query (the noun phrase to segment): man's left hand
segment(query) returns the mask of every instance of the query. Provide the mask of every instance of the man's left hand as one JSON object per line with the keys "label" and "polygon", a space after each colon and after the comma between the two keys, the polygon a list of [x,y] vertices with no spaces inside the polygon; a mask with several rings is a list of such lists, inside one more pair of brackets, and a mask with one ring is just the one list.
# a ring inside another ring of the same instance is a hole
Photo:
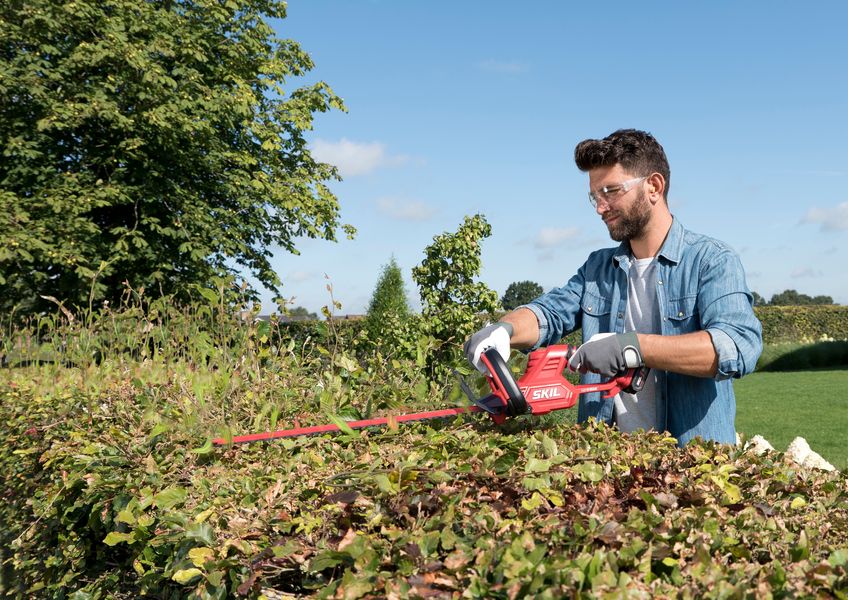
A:
{"label": "man's left hand", "polygon": [[644,366],[637,334],[633,332],[620,334],[608,333],[596,334],[578,348],[569,361],[569,369],[585,373],[589,371],[598,373],[605,377],[614,377],[621,374],[630,369]]}

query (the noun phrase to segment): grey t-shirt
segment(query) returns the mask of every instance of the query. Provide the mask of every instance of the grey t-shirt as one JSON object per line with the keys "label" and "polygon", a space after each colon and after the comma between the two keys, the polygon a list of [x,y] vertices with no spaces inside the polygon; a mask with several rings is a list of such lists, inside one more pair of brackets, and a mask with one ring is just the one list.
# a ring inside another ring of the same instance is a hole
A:
{"label": "grey t-shirt", "polygon": [[[641,333],[661,333],[661,327],[656,288],[657,280],[657,259],[653,257],[644,259],[632,259],[628,281],[628,301],[625,318],[625,332],[635,331]],[[630,432],[640,429],[658,429],[657,406],[657,378],[653,370],[651,370],[641,391],[637,394],[621,393],[616,396],[614,404],[614,419],[621,431]]]}

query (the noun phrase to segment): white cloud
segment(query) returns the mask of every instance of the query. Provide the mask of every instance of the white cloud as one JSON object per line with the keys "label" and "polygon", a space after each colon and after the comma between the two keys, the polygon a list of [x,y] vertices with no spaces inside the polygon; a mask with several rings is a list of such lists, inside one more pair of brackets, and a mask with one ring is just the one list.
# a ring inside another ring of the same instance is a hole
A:
{"label": "white cloud", "polygon": [[806,223],[821,224],[821,231],[848,231],[848,202],[844,202],[832,208],[822,208],[814,207],[809,210],[801,222]]}
{"label": "white cloud", "polygon": [[424,221],[430,219],[436,212],[435,208],[423,202],[401,198],[393,197],[386,197],[376,200],[378,210],[383,214],[389,217],[397,220],[412,221]]}
{"label": "white cloud", "polygon": [[817,278],[823,276],[823,272],[819,270],[816,270],[810,267],[806,267],[802,268],[796,269],[790,273],[790,276],[795,279],[806,278]]}
{"label": "white cloud", "polygon": [[340,141],[333,142],[317,138],[311,145],[311,153],[316,160],[336,166],[343,177],[361,175],[370,173],[379,168],[402,165],[409,161],[409,157],[402,155],[388,155],[385,145],[380,142],[354,142],[342,137]]}
{"label": "white cloud", "polygon": [[580,234],[580,230],[574,226],[570,228],[542,228],[534,241],[534,246],[539,249],[549,249],[559,246],[568,241],[576,239]]}
{"label": "white cloud", "polygon": [[289,274],[287,279],[292,282],[297,282],[297,283],[306,281],[317,278],[317,274],[313,272],[303,271],[296,271]]}
{"label": "white cloud", "polygon": [[494,73],[511,74],[517,74],[526,72],[528,69],[528,65],[514,60],[507,61],[488,59],[477,64],[477,67],[481,70]]}

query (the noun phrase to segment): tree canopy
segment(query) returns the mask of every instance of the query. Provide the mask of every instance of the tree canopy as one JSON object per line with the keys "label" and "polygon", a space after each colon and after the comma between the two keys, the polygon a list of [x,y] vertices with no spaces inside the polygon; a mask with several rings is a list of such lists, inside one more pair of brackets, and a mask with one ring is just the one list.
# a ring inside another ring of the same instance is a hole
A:
{"label": "tree canopy", "polygon": [[418,286],[422,303],[422,314],[427,333],[436,341],[437,346],[428,357],[428,367],[435,376],[444,365],[457,363],[463,341],[480,325],[480,315],[492,315],[498,308],[497,294],[483,282],[475,281],[482,269],[481,242],[491,235],[491,226],[482,213],[471,216],[466,216],[455,233],[445,232],[434,237],[432,243],[424,249],[425,258],[412,272],[413,279]]}
{"label": "tree canopy", "polygon": [[760,306],[768,305],[773,306],[793,306],[816,305],[831,305],[835,304],[832,297],[826,295],[810,296],[793,289],[788,289],[772,295],[771,300],[767,302],[764,297],[756,292],[752,292],[754,300],[754,304]]}
{"label": "tree canopy", "polygon": [[541,285],[535,282],[526,281],[514,282],[509,285],[501,299],[501,305],[506,310],[512,310],[524,304],[526,304],[543,294],[544,291]]}
{"label": "tree canopy", "polygon": [[834,304],[833,297],[821,295],[813,297],[806,294],[800,293],[793,289],[788,289],[780,293],[774,294],[771,299],[770,305],[776,306],[791,305],[827,305]]}
{"label": "tree canopy", "polygon": [[387,314],[392,314],[401,317],[407,316],[410,311],[401,270],[393,256],[388,264],[384,265],[371,298],[367,312],[368,322],[373,320],[375,324]]}
{"label": "tree canopy", "polygon": [[364,325],[367,336],[376,346],[398,346],[404,333],[402,324],[409,316],[410,310],[405,287],[401,270],[393,255],[388,264],[384,265],[377,282],[368,307]]}
{"label": "tree canopy", "polygon": [[338,202],[325,183],[337,176],[334,167],[314,161],[303,138],[317,112],[344,108],[339,97],[323,82],[286,90],[287,79],[304,75],[314,64],[297,42],[277,38],[268,20],[286,17],[282,0],[82,0],[9,0],[0,7],[0,281],[0,310],[34,311],[44,306],[42,296],[51,296],[76,305],[120,295],[123,283],[174,294],[208,282],[212,276],[249,271],[261,284],[278,291],[280,281],[269,263],[272,246],[295,253],[298,236],[334,240],[340,226]]}

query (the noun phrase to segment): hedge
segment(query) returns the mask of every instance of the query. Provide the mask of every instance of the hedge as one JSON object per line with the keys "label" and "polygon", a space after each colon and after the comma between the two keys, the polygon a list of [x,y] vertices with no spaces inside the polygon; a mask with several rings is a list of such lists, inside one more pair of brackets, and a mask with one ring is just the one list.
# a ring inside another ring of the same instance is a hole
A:
{"label": "hedge", "polygon": [[[788,342],[805,343],[832,340],[848,340],[848,306],[834,305],[813,305],[809,306],[757,306],[754,310],[763,327],[763,344],[775,344]],[[295,339],[302,339],[310,336],[319,337],[327,334],[327,327],[318,321],[294,321],[280,324],[282,328]],[[335,330],[343,337],[347,335],[355,335],[362,329],[362,321],[354,319],[335,319]],[[580,344],[581,338],[579,330],[565,337],[563,343]]]}
{"label": "hedge", "polygon": [[788,342],[814,342],[824,340],[848,340],[848,306],[832,305],[818,305],[814,306],[763,306],[755,307],[755,313],[763,325],[763,335],[764,343],[769,344]]}
{"label": "hedge", "polygon": [[[545,427],[539,420],[518,419],[497,427],[484,419],[461,419],[353,434],[296,438],[275,443],[216,449],[204,444],[204,433],[215,428],[217,407],[224,398],[236,434],[268,423],[251,417],[254,396],[269,392],[281,400],[298,380],[288,367],[276,375],[183,369],[146,362],[89,369],[9,369],[0,373],[0,479],[3,501],[0,505],[0,596],[24,598],[197,598],[210,600],[295,597],[356,598],[676,597],[685,598],[788,597],[845,597],[848,592],[848,473],[806,472],[777,452],[763,455],[709,443],[693,443],[682,449],[661,432],[626,435],[601,425]],[[320,391],[306,384],[282,408],[315,411]]]}

